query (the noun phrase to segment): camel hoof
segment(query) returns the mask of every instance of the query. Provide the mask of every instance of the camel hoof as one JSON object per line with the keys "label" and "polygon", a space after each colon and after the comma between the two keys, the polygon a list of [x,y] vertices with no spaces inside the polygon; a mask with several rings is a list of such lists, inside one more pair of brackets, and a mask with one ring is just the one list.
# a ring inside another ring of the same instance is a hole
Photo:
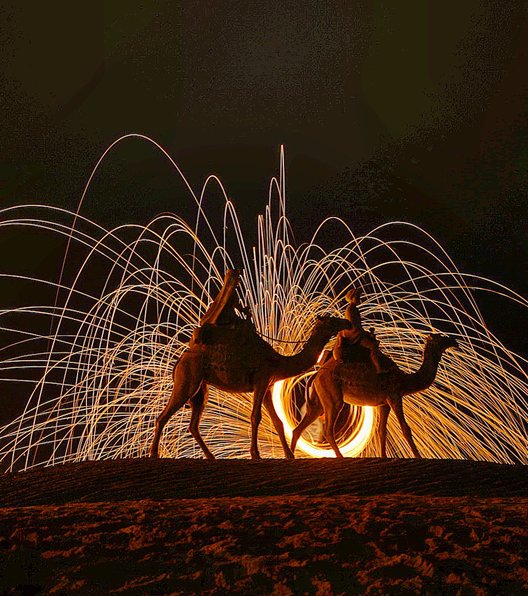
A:
{"label": "camel hoof", "polygon": [[294,460],[295,458],[295,457],[294,453],[290,450],[288,450],[285,454],[285,458],[289,460]]}
{"label": "camel hoof", "polygon": [[262,459],[259,453],[260,452],[253,452],[255,453],[251,453],[251,459],[254,461],[262,461]]}
{"label": "camel hoof", "polygon": [[216,459],[216,458],[211,452],[205,454],[205,458],[210,461],[215,461]]}

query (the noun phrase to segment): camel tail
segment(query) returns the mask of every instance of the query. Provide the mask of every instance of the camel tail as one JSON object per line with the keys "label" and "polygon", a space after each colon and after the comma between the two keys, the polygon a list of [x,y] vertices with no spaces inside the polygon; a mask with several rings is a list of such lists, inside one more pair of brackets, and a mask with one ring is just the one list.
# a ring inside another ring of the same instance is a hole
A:
{"label": "camel tail", "polygon": [[306,390],[306,396],[307,407],[311,409],[316,408],[321,405],[319,397],[316,389],[314,384],[315,376],[314,374],[309,380]]}
{"label": "camel tail", "polygon": [[[171,377],[173,380],[176,368],[180,361],[183,355],[188,350],[186,350],[179,356],[178,356],[172,368]],[[185,408],[189,408],[191,407],[189,402],[188,401],[182,406]]]}
{"label": "camel tail", "polygon": [[174,377],[174,373],[177,366],[180,361],[183,354],[181,354],[176,360],[173,366],[172,371],[172,377]]}
{"label": "camel tail", "polygon": [[309,410],[311,406],[317,407],[320,403],[319,397],[316,390],[314,386],[314,381],[317,375],[312,375],[306,380],[306,385],[304,391],[304,402]]}
{"label": "camel tail", "polygon": [[292,434],[291,450],[295,452],[296,445],[304,430],[318,418],[323,413],[323,409],[313,382],[314,377],[313,375],[306,390],[306,410],[302,419],[293,431]]}

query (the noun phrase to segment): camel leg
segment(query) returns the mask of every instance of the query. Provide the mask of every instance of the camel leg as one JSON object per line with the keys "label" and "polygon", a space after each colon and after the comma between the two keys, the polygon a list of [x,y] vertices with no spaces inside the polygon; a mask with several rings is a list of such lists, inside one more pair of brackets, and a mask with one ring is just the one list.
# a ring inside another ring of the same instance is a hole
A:
{"label": "camel leg", "polygon": [[335,439],[335,424],[338,416],[344,404],[342,392],[340,388],[331,382],[331,378],[327,376],[314,379],[313,391],[317,391],[317,394],[324,412],[324,419],[323,432],[326,439],[339,459],[343,457]]}
{"label": "camel leg", "polygon": [[263,403],[267,410],[269,414],[276,431],[277,431],[286,459],[294,459],[294,455],[287,443],[285,435],[284,428],[282,421],[277,414],[273,404],[272,396],[271,395],[271,391],[268,389],[264,397]]}
{"label": "camel leg", "polygon": [[267,377],[264,379],[257,380],[255,384],[253,404],[251,416],[251,446],[250,450],[251,458],[255,460],[259,460],[261,459],[258,448],[258,428],[260,424],[262,416],[262,405],[264,398],[269,386],[269,380]]}
{"label": "camel leg", "polygon": [[394,411],[400,424],[401,430],[411,449],[413,454],[417,458],[422,458],[415,444],[413,439],[411,430],[405,419],[403,409],[402,399],[399,395],[398,397],[390,401],[390,406]]}
{"label": "camel leg", "polygon": [[386,404],[379,407],[380,416],[379,423],[379,433],[381,452],[381,457],[386,459],[386,445],[387,425],[388,417],[390,413],[390,405]]}
{"label": "camel leg", "polygon": [[162,433],[165,426],[169,420],[188,400],[194,396],[200,387],[203,376],[201,355],[193,352],[187,352],[182,355],[175,368],[173,374],[173,387],[171,395],[167,404],[162,412],[156,421],[154,437],[150,450],[150,456],[155,458],[159,456],[159,444]]}
{"label": "camel leg", "polygon": [[325,410],[325,418],[323,430],[326,439],[334,451],[337,458],[343,458],[335,439],[335,424],[340,411],[343,406],[343,402],[332,402],[329,408]]}
{"label": "camel leg", "polygon": [[303,418],[293,431],[292,436],[291,449],[294,453],[298,441],[305,429],[309,427],[323,412],[323,410],[314,388],[312,387],[311,391],[312,393],[306,403],[306,411]]}
{"label": "camel leg", "polygon": [[192,410],[190,424],[188,429],[205,454],[206,459],[213,460],[216,458],[209,449],[200,434],[199,429],[199,424],[206,402],[207,404],[209,390],[207,385],[204,381],[197,393],[191,398],[190,402]]}

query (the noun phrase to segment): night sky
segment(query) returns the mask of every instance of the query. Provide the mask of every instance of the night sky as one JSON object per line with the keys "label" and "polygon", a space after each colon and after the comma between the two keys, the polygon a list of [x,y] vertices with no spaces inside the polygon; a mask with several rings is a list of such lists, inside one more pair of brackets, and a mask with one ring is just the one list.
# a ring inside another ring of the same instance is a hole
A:
{"label": "night sky", "polygon": [[[252,2],[208,0],[180,2],[103,2],[65,3],[23,2],[0,8],[0,85],[2,145],[0,169],[0,205],[37,202],[75,209],[89,174],[103,150],[119,136],[132,131],[152,136],[171,153],[197,190],[210,172],[220,176],[248,229],[256,226],[255,216],[265,208],[269,178],[277,173],[280,143],[285,145],[289,214],[299,241],[305,240],[325,215],[338,215],[359,234],[382,222],[398,219],[420,224],[442,242],[462,270],[488,276],[526,294],[528,187],[528,3],[512,1],[479,2],[376,1]],[[166,161],[146,143],[129,142],[115,150],[93,185],[82,213],[109,227],[126,222],[146,223],[159,212],[191,213],[191,202]],[[496,308],[484,299],[483,308],[493,330],[516,348],[526,348],[526,314]],[[17,245],[10,258],[28,263],[35,248]],[[38,246],[40,259],[48,248]],[[5,254],[9,241],[0,242]]]}

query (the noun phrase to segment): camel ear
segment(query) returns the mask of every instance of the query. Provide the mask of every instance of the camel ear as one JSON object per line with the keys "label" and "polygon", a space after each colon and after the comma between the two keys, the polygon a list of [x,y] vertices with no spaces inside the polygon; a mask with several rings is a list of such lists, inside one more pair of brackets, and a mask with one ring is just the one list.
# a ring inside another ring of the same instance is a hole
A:
{"label": "camel ear", "polygon": [[316,320],[318,321],[322,321],[324,317],[321,315],[316,315]]}

